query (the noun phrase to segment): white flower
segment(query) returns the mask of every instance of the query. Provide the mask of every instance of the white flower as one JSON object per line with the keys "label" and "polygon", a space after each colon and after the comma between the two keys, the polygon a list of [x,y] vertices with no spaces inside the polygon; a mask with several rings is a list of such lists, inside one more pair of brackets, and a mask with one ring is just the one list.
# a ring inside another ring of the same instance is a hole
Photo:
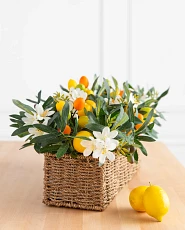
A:
{"label": "white flower", "polygon": [[35,137],[40,136],[45,134],[46,133],[36,128],[29,128],[28,131],[30,134],[35,135],[32,137]]}
{"label": "white flower", "polygon": [[94,151],[93,156],[94,158],[98,158],[99,156],[99,161],[100,165],[104,164],[106,157],[111,161],[114,161],[115,159],[115,154],[112,152],[111,151],[115,149],[119,143],[120,142],[116,141],[118,142],[116,146],[115,147],[115,143],[113,143],[109,138],[105,140],[103,145],[102,145],[100,149],[96,149],[98,150]]}
{"label": "white flower", "polygon": [[41,121],[44,120],[43,124],[47,125],[48,121],[50,118],[49,116],[53,115],[55,112],[56,111],[51,111],[50,112],[51,108],[44,110],[42,106],[39,104],[36,105],[36,110],[37,120]]}
{"label": "white flower", "polygon": [[51,108],[44,110],[42,106],[39,104],[37,104],[35,108],[36,110],[36,112],[33,112],[32,111],[33,115],[26,113],[25,114],[26,117],[21,118],[26,125],[30,125],[40,123],[38,122],[44,120],[43,124],[46,125],[47,125],[48,121],[50,118],[49,116],[53,115],[55,112],[56,111],[51,111],[50,112]]}
{"label": "white flower", "polygon": [[23,116],[22,121],[27,125],[37,124],[38,123],[36,115],[36,113],[35,113],[32,115],[28,113],[25,113],[26,118],[25,116],[24,118]]}
{"label": "white flower", "polygon": [[93,158],[99,158],[99,161],[100,165],[104,164],[106,157],[111,161],[113,161],[115,160],[115,156],[113,152],[110,151],[113,151],[119,145],[119,141],[118,141],[114,139],[118,134],[118,133],[116,130],[112,131],[111,132],[109,127],[105,127],[102,132],[103,133],[94,131],[93,133],[96,138],[90,137],[91,141],[85,140],[84,139],[81,143],[81,145],[85,147],[85,149],[83,153],[84,156],[88,156],[92,153]]}
{"label": "white flower", "polygon": [[88,141],[90,140],[83,140],[82,139],[81,144],[83,147],[87,147],[86,148],[83,153],[84,156],[89,156],[93,151],[93,153],[99,149],[101,149],[103,145],[103,141],[102,141],[98,139],[94,139],[93,137],[88,137],[92,140]]}
{"label": "white flower", "polygon": [[116,130],[112,131],[111,132],[109,127],[105,127],[102,132],[101,134],[101,132],[93,131],[93,135],[98,139],[100,139],[104,141],[108,138],[114,143],[115,143],[116,146],[118,142],[119,141],[113,139],[118,135],[118,131]]}
{"label": "white flower", "polygon": [[70,99],[73,103],[77,98],[83,98],[85,101],[87,97],[87,93],[82,90],[79,88],[77,88],[71,87],[69,93]]}

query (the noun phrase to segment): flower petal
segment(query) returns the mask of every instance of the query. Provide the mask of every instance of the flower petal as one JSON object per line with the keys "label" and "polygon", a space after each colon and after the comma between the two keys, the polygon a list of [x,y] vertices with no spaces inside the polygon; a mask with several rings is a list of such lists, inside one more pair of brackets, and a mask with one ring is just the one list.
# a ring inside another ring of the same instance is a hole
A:
{"label": "flower petal", "polygon": [[111,161],[114,161],[115,159],[115,154],[112,152],[108,151],[106,154],[107,158]]}
{"label": "flower petal", "polygon": [[108,137],[110,133],[110,128],[109,127],[105,127],[102,132],[102,136],[104,136],[104,138]]}
{"label": "flower petal", "polygon": [[102,135],[101,132],[95,131],[93,131],[93,135],[97,138],[102,139]]}
{"label": "flower petal", "polygon": [[93,158],[98,158],[101,154],[101,152],[97,149],[96,148],[93,152]]}
{"label": "flower petal", "polygon": [[102,164],[104,164],[106,158],[106,154],[101,154],[99,157],[99,162]]}
{"label": "flower petal", "polygon": [[50,116],[54,114],[56,112],[54,111],[50,111],[48,110],[47,116]]}
{"label": "flower petal", "polygon": [[92,146],[92,141],[84,140],[82,140],[81,143],[82,146],[87,148]]}
{"label": "flower petal", "polygon": [[111,131],[108,136],[110,138],[114,138],[118,135],[118,131],[116,130],[112,131]]}
{"label": "flower petal", "polygon": [[44,111],[42,106],[39,104],[36,105],[36,110],[37,114],[41,115]]}
{"label": "flower petal", "polygon": [[85,156],[89,156],[92,152],[93,151],[89,148],[86,148],[83,152],[84,157]]}
{"label": "flower petal", "polygon": [[116,140],[107,138],[105,142],[105,145],[108,150],[113,150],[118,146],[119,142]]}

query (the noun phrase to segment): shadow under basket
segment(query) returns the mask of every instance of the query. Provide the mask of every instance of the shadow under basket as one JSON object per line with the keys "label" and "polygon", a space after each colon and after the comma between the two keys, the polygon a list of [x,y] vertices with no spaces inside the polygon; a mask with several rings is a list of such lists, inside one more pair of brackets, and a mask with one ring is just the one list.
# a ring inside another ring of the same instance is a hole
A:
{"label": "shadow under basket", "polygon": [[47,205],[59,206],[84,209],[91,210],[103,211],[113,199],[118,192],[131,180],[133,176],[136,172],[139,166],[138,164],[132,164],[128,163],[126,157],[120,155],[116,155],[115,161],[111,162],[108,159],[103,166],[99,167],[98,164],[98,159],[95,159],[90,156],[86,157],[80,155],[76,158],[71,158],[71,155],[66,154],[58,160],[54,154],[46,153],[44,156],[44,194],[43,203]]}

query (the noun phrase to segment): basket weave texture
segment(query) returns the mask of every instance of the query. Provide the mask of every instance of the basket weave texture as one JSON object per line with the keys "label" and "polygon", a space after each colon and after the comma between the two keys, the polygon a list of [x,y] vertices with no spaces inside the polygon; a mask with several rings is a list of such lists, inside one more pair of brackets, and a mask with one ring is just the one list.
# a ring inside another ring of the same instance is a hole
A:
{"label": "basket weave texture", "polygon": [[92,210],[103,211],[112,200],[119,191],[122,188],[131,180],[133,176],[136,172],[139,166],[138,164],[132,164],[128,163],[126,157],[117,155],[115,161],[111,162],[107,160],[103,166],[99,167],[98,164],[98,159],[95,159],[90,156],[86,157],[80,155],[76,158],[71,158],[70,155],[66,154],[61,158],[57,159],[54,154],[48,153],[44,154],[45,159],[44,164],[44,196],[43,201],[46,205],[50,205],[59,206]]}

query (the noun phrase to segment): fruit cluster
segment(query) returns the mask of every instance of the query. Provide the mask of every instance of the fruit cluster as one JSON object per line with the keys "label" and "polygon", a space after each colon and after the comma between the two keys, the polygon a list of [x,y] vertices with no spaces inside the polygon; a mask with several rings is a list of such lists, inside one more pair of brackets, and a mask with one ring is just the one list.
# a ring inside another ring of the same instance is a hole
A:
{"label": "fruit cluster", "polygon": [[158,118],[164,119],[163,114],[157,110],[158,102],[168,93],[168,89],[159,96],[154,87],[145,92],[144,88],[135,88],[125,81],[120,88],[117,79],[112,77],[113,85],[108,79],[103,79],[103,83],[99,83],[99,77],[95,76],[94,81],[90,87],[89,79],[85,76],[81,76],[78,82],[71,78],[68,82],[68,88],[61,86],[61,92],[56,92],[53,96],[49,96],[45,101],[41,96],[41,90],[37,96],[37,100],[26,99],[34,105],[32,106],[25,104],[17,100],[13,100],[13,103],[21,109],[20,113],[11,115],[12,127],[16,128],[12,135],[22,137],[27,136],[26,142],[22,148],[33,145],[35,149],[38,153],[42,153],[49,152],[55,154],[59,158],[65,154],[69,154],[73,157],[77,157],[79,153],[87,156],[91,155],[95,158],[99,158],[100,166],[104,163],[107,157],[112,162],[115,158],[115,154],[123,154],[131,164],[138,161],[138,148],[143,154],[147,155],[147,151],[142,143],[144,141],[155,141],[157,134],[153,126],[160,125]]}
{"label": "fruit cluster", "polygon": [[168,212],[170,204],[168,196],[164,190],[159,186],[153,185],[149,185],[151,186],[139,186],[135,188],[130,192],[129,199],[130,204],[133,209],[140,212],[145,212],[145,210],[147,214],[153,217],[159,221],[162,221],[163,216]]}

